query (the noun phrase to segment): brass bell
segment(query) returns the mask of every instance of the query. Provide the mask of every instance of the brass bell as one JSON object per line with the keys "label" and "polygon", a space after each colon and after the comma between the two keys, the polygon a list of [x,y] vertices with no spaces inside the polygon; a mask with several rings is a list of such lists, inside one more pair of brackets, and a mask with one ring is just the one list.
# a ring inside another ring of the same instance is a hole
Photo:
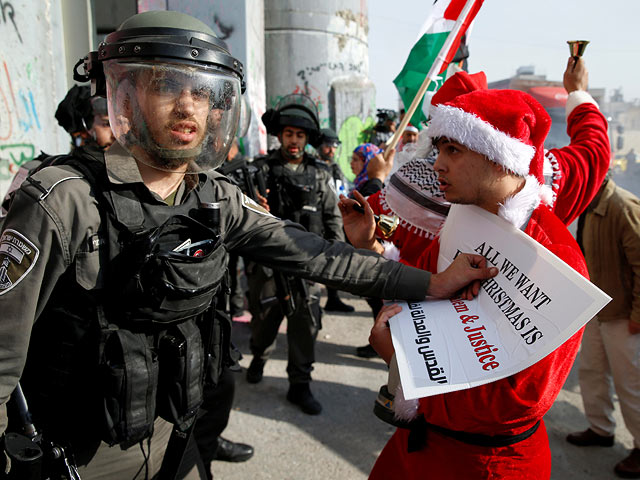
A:
{"label": "brass bell", "polygon": [[380,231],[383,238],[387,239],[393,235],[399,224],[399,218],[396,216],[391,216],[382,214],[374,216],[376,217],[377,226]]}
{"label": "brass bell", "polygon": [[570,51],[570,55],[575,58],[583,56],[586,47],[590,42],[586,40],[575,40],[573,41],[567,41]]}
{"label": "brass bell", "polygon": [[[379,215],[374,214],[374,219],[378,228],[381,232],[382,238],[387,239],[393,235],[399,224],[399,218],[396,216],[391,216],[383,214]],[[364,208],[358,204],[354,204],[353,209],[358,212],[364,214]]]}

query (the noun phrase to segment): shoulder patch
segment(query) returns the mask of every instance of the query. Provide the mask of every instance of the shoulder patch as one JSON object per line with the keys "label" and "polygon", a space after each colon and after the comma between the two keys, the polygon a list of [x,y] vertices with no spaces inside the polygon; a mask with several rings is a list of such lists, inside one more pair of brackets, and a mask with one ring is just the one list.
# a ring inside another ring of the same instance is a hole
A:
{"label": "shoulder patch", "polygon": [[22,184],[20,188],[25,192],[37,200],[43,200],[50,195],[54,188],[60,184],[69,180],[74,180],[78,179],[83,181],[89,183],[87,179],[71,166],[67,165],[54,165],[42,169],[27,178]]}
{"label": "shoulder patch", "polygon": [[248,209],[256,213],[267,216],[273,217],[273,215],[263,207],[243,193],[242,196],[242,203],[243,207]]}
{"label": "shoulder patch", "polygon": [[39,256],[39,250],[33,243],[20,233],[12,229],[3,230],[0,240],[0,295],[2,295],[10,290],[22,280],[33,268]]}

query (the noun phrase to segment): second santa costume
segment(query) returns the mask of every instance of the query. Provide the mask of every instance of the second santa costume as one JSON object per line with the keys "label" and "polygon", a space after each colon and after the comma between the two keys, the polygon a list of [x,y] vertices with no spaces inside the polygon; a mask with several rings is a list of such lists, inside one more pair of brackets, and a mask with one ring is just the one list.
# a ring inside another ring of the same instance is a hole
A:
{"label": "second santa costume", "polygon": [[[582,332],[580,331],[547,357],[525,370],[502,380],[470,389],[424,398],[417,401],[398,401],[402,392],[396,392],[396,409],[402,408],[405,416],[413,419],[413,429],[398,429],[383,450],[370,475],[372,479],[402,478],[409,479],[546,479],[550,477],[551,459],[546,432],[542,418],[554,402],[568,375],[578,350]],[[431,138],[445,137],[485,156],[508,171],[527,179],[524,187],[500,206],[498,215],[527,234],[586,277],[587,272],[583,257],[575,241],[561,221],[542,200],[550,201],[550,195],[543,193],[543,141],[549,129],[550,119],[540,104],[526,93],[508,90],[489,90],[468,93],[435,108],[428,131]],[[435,240],[418,260],[417,266],[436,272],[439,242]]]}

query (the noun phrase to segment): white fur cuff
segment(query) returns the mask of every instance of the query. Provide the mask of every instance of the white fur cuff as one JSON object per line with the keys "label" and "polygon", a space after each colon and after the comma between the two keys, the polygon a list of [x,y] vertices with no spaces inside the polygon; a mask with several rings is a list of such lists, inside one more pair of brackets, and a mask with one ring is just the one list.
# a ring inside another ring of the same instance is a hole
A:
{"label": "white fur cuff", "polygon": [[394,391],[395,398],[393,403],[394,417],[400,420],[410,421],[416,418],[418,415],[419,400],[415,399],[409,400],[405,399],[403,392],[402,385],[399,383],[395,393]]}
{"label": "white fur cuff", "polygon": [[384,249],[383,257],[389,260],[399,261],[401,257],[400,251],[392,242],[382,241],[382,245]]}
{"label": "white fur cuff", "polygon": [[567,119],[574,109],[581,104],[586,103],[592,103],[599,108],[598,104],[589,93],[585,91],[577,90],[569,93],[565,108],[566,115]]}

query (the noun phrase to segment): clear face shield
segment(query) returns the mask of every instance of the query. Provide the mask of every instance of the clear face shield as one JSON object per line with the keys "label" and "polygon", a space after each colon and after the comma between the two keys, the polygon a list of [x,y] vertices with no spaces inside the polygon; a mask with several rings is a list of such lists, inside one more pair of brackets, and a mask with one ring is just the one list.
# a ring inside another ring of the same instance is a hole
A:
{"label": "clear face shield", "polygon": [[251,121],[252,114],[252,110],[249,101],[248,95],[245,93],[241,98],[241,111],[239,117],[239,121],[236,136],[240,138],[246,136],[248,132]]}
{"label": "clear face shield", "polygon": [[235,76],[217,68],[176,63],[138,62],[134,63],[115,60],[111,60],[104,63],[109,113],[111,127],[118,142],[130,152],[136,160],[159,170],[180,173],[192,173],[206,171],[216,168],[224,162],[239,124],[241,91],[240,80]]}

